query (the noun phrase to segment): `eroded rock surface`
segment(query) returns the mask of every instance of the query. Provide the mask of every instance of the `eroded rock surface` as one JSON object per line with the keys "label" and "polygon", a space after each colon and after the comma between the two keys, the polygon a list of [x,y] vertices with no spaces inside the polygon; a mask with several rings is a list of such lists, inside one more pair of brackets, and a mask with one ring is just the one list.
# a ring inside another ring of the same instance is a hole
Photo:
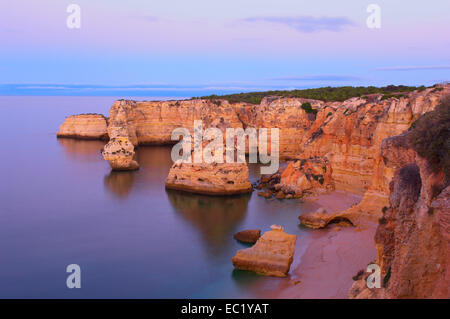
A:
{"label": "eroded rock surface", "polygon": [[202,163],[184,163],[180,160],[172,165],[165,183],[166,188],[185,191],[202,194],[213,195],[230,195],[248,193],[252,191],[252,187],[248,179],[249,175],[248,168],[245,163],[214,163],[210,164]]}
{"label": "eroded rock surface", "polygon": [[[448,169],[449,150],[450,102],[446,102],[439,112],[429,113],[427,125],[416,133],[414,129],[404,134],[386,139],[382,144],[382,153],[386,166],[394,169],[394,175],[390,187],[389,205],[385,209],[375,236],[377,255],[376,263],[381,267],[382,289],[368,289],[365,284],[365,276],[356,282],[350,292],[350,298],[450,298],[450,175]],[[422,157],[420,151],[426,158]]]}
{"label": "eroded rock surface", "polygon": [[114,137],[105,145],[102,154],[105,160],[109,161],[112,170],[135,170],[139,168],[139,164],[132,158],[135,154],[133,144],[129,141],[127,137]]}
{"label": "eroded rock surface", "polygon": [[285,233],[282,227],[278,226],[276,227],[272,226],[272,230],[264,233],[258,240],[254,246],[244,249],[238,251],[232,259],[234,267],[241,270],[249,270],[262,275],[271,276],[284,277],[288,274],[295,250],[296,236]]}
{"label": "eroded rock surface", "polygon": [[62,137],[84,139],[95,139],[104,140],[108,139],[107,128],[107,120],[105,116],[98,114],[82,114],[78,115],[74,115],[66,117],[65,121],[61,125],[57,133],[57,137]]}
{"label": "eroded rock surface", "polygon": [[[265,97],[259,105],[243,103],[230,103],[224,100],[201,100],[140,102],[127,100],[116,101],[111,108],[108,127],[108,137],[126,137],[135,146],[149,144],[172,144],[171,133],[177,126],[193,130],[194,120],[202,121],[203,128],[216,127],[222,130],[226,128],[280,128],[280,158],[299,160],[320,159],[332,167],[322,176],[327,184],[327,174],[331,174],[331,185],[336,189],[364,194],[361,203],[351,209],[356,213],[363,214],[377,218],[381,216],[381,208],[388,205],[389,184],[394,174],[395,168],[386,166],[381,155],[381,141],[385,138],[403,133],[421,115],[435,108],[441,98],[450,93],[450,85],[442,85],[385,99],[379,94],[353,98],[340,102],[327,102],[297,98]],[[284,188],[316,190],[324,189],[319,174],[314,174],[318,180],[309,180],[307,172],[302,172],[306,177],[299,176],[299,169],[292,169],[292,178],[286,173],[284,177]],[[279,198],[290,198],[300,195],[277,191],[275,195]],[[310,103],[314,112],[307,111],[301,106],[305,103]]]}
{"label": "eroded rock surface", "polygon": [[330,213],[323,209],[324,208],[319,208],[317,211],[300,215],[299,218],[301,224],[309,228],[318,229],[327,227],[330,224],[338,223],[343,225],[346,224],[351,226],[355,225],[354,217],[344,212]]}

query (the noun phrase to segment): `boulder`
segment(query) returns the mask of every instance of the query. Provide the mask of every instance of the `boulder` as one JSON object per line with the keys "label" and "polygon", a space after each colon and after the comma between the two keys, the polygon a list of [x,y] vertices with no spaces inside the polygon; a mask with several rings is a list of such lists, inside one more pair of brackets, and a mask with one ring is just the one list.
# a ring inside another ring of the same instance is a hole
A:
{"label": "boulder", "polygon": [[239,232],[234,235],[234,238],[239,241],[245,243],[255,243],[260,237],[260,233],[261,233],[260,229],[251,229],[247,230],[244,230]]}

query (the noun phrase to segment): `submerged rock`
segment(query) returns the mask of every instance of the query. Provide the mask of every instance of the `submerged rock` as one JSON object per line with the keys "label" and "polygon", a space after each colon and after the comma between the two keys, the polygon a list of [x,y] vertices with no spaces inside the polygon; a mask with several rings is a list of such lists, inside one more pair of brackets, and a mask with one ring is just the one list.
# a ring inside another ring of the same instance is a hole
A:
{"label": "submerged rock", "polygon": [[260,275],[284,277],[288,274],[293,258],[297,236],[285,233],[281,226],[271,226],[272,230],[264,233],[258,240],[254,246],[244,249],[238,251],[232,259],[233,264],[236,269],[252,271]]}
{"label": "submerged rock", "polygon": [[57,133],[57,137],[63,137],[83,139],[93,139],[106,140],[108,139],[107,126],[107,121],[106,117],[100,114],[82,114],[78,115],[74,115],[66,117],[65,121],[61,125]]}
{"label": "submerged rock", "polygon": [[248,230],[244,230],[237,233],[234,236],[235,239],[241,242],[248,243],[255,243],[260,237],[260,233],[261,233],[260,229],[252,229]]}
{"label": "submerged rock", "polygon": [[247,164],[241,163],[214,163],[210,164],[202,163],[184,163],[180,160],[172,165],[165,183],[166,188],[185,191],[195,193],[211,195],[230,195],[248,193],[252,191],[252,187],[248,179],[249,175]]}

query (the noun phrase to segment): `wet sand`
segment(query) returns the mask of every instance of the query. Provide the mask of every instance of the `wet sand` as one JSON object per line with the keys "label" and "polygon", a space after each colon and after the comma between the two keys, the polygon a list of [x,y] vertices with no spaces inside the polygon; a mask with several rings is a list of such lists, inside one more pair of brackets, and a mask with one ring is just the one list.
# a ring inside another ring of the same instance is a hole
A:
{"label": "wet sand", "polygon": [[[374,239],[377,224],[369,221],[357,227],[340,227],[332,224],[328,229],[316,230],[309,230],[308,236],[298,238],[296,250],[289,277],[281,281],[271,289],[264,291],[264,298],[348,298],[348,292],[353,282],[352,277],[369,263],[376,258]],[[361,196],[339,192],[332,193],[311,198],[305,203],[308,208],[306,212],[313,211],[319,207],[325,208],[329,213],[344,210],[359,202]]]}

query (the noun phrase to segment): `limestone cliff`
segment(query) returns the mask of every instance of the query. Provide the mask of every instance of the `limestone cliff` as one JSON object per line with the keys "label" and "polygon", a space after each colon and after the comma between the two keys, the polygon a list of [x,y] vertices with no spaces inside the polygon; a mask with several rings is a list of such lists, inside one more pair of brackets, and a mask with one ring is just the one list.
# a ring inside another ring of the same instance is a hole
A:
{"label": "limestone cliff", "polygon": [[194,120],[202,121],[203,128],[216,127],[221,129],[230,128],[239,128],[243,126],[235,110],[234,106],[223,100],[215,102],[207,100],[203,100],[197,99],[198,100],[137,102],[128,100],[120,100],[115,102],[111,108],[110,113],[108,131],[110,137],[121,136],[128,136],[131,142],[136,146],[150,144],[173,144],[177,142],[171,140],[172,131],[176,128],[182,127],[193,131]]}
{"label": "limestone cliff", "polygon": [[79,115],[74,115],[66,117],[65,121],[61,125],[57,133],[57,137],[64,137],[84,139],[108,139],[107,126],[107,119],[103,115],[97,114],[81,114]]}
{"label": "limestone cliff", "polygon": [[[171,135],[173,130],[180,127],[187,128],[193,134],[194,120],[202,121],[203,128],[216,127],[225,131],[226,128],[238,128],[243,126],[232,106],[227,101],[219,101],[215,103],[210,101],[204,100],[168,101],[140,102],[125,100],[119,100],[114,103],[110,111],[108,133],[111,139],[117,138],[128,139],[134,146],[150,144],[173,144],[177,142],[171,140]],[[111,167],[115,169],[119,157],[122,153],[115,154],[114,159],[115,163],[111,163],[111,157],[110,152],[103,152],[108,156],[104,156],[105,160],[110,160]],[[129,158],[124,158],[124,162],[133,164],[130,169],[134,169],[137,163],[129,162]],[[176,183],[169,183],[169,185],[180,186],[179,179]],[[122,165],[120,169],[127,169]],[[105,150],[110,146],[106,145]]]}
{"label": "limestone cliff", "polygon": [[[163,144],[174,143],[171,139],[171,132],[178,127],[193,128],[194,120],[201,120],[204,128],[217,127],[223,130],[228,127],[237,128],[280,128],[280,157],[287,159],[307,160],[311,158],[321,159],[330,163],[331,183],[337,190],[344,190],[364,194],[363,201],[352,209],[358,214],[380,215],[381,208],[388,204],[388,185],[393,176],[394,170],[384,164],[381,154],[381,141],[385,138],[403,133],[422,114],[435,108],[442,96],[450,93],[450,84],[413,92],[386,99],[380,94],[354,98],[341,102],[327,102],[297,98],[265,97],[259,105],[243,103],[230,103],[224,100],[204,100],[166,101],[140,102],[125,100],[116,101],[110,111],[107,130],[109,138],[127,138],[135,146],[149,144]],[[294,175],[290,177],[284,174],[285,187],[298,187],[298,170],[291,170]],[[305,103],[310,105],[311,109],[304,107]],[[80,125],[79,133],[84,129]]]}
{"label": "limestone cliff", "polygon": [[382,288],[366,288],[365,277],[355,282],[350,293],[351,298],[450,298],[450,144],[450,99],[431,112],[420,118],[407,133],[385,139],[382,143],[381,152],[386,167],[393,169],[394,173],[390,188],[389,204],[385,209],[375,236],[377,255],[376,263],[381,267]]}
{"label": "limestone cliff", "polygon": [[[355,213],[379,216],[382,208],[388,204],[388,186],[393,174],[393,169],[385,166],[381,156],[381,142],[384,138],[403,133],[421,115],[435,108],[441,98],[450,93],[450,84],[421,91],[415,91],[396,98],[385,99],[379,94],[358,98],[354,98],[341,102],[325,102],[301,99],[281,98],[265,98],[260,105],[241,106],[236,109],[245,125],[260,127],[272,125],[280,129],[280,153],[282,157],[294,159],[324,158],[329,162],[332,170],[332,180],[336,189],[365,194],[359,205],[353,208]],[[308,101],[316,111],[307,113],[301,106]],[[293,186],[298,182],[293,181]]]}

